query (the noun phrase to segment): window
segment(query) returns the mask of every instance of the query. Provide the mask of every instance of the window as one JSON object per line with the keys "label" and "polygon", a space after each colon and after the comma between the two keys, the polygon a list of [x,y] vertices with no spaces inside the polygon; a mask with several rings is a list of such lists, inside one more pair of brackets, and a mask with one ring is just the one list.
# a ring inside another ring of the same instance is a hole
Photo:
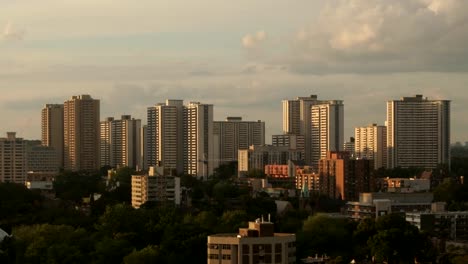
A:
{"label": "window", "polygon": [[230,260],[231,259],[231,255],[222,255],[222,259],[225,260]]}
{"label": "window", "polygon": [[219,259],[219,255],[217,254],[209,254],[208,257],[210,259]]}
{"label": "window", "polygon": [[223,244],[222,247],[223,250],[230,250],[231,249],[231,245],[229,245]]}

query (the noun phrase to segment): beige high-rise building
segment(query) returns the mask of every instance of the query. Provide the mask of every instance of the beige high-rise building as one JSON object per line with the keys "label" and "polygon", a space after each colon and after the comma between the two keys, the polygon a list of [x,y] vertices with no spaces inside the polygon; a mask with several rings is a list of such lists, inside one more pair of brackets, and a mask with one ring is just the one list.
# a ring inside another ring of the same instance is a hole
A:
{"label": "beige high-rise building", "polygon": [[386,167],[387,161],[387,149],[386,126],[379,126],[376,124],[372,124],[366,127],[355,127],[355,154],[356,158],[373,160],[375,169]]}
{"label": "beige high-rise building", "polygon": [[17,138],[15,132],[7,132],[7,138],[0,138],[0,182],[9,182],[21,184],[25,183],[27,172],[26,149],[26,141],[21,138]]}
{"label": "beige high-rise building", "polygon": [[337,151],[342,149],[344,142],[343,130],[344,122],[344,110],[343,101],[335,100],[318,100],[316,94],[309,97],[299,97],[294,100],[283,100],[283,133],[300,135],[304,136],[305,152],[304,160],[308,164],[315,166],[320,158],[326,156],[326,151],[331,150]]}
{"label": "beige high-rise building", "polygon": [[59,162],[59,166],[63,168],[64,166],[64,104],[46,104],[41,113],[41,129],[42,135],[41,139],[42,145],[54,148],[57,153],[57,157]]}
{"label": "beige high-rise building", "polygon": [[147,143],[145,163],[145,167],[153,166],[160,164],[166,168],[178,174],[182,173],[184,171],[183,162],[183,148],[184,150],[183,135],[184,128],[183,121],[183,115],[184,111],[183,100],[166,100],[166,103],[161,103],[147,109],[147,115],[148,123],[146,131],[146,138],[144,139]]}
{"label": "beige high-rise building", "polygon": [[77,171],[82,170],[89,171],[98,170],[100,167],[99,143],[100,133],[100,101],[92,98],[90,95],[81,95],[79,96],[74,96],[69,100],[65,101],[64,106],[64,167],[66,170]]}
{"label": "beige high-rise building", "polygon": [[213,127],[213,105],[207,104],[202,104],[198,102],[192,102],[184,107],[184,173],[190,175],[207,179],[207,177],[213,174],[215,163],[216,165],[218,159],[214,156]]}
{"label": "beige high-rise building", "polygon": [[435,168],[439,164],[446,164],[450,165],[450,100],[431,100],[420,95],[413,97],[404,97],[399,100],[387,101],[387,134],[388,168],[402,167],[405,168],[411,167],[428,168]]}
{"label": "beige high-rise building", "polygon": [[259,121],[242,121],[242,117],[227,117],[225,121],[213,121],[213,134],[215,145],[215,152],[214,156],[218,156],[220,163],[226,162],[237,161],[238,157],[238,149],[247,149],[252,145],[256,145],[260,146],[265,144],[265,122]]}
{"label": "beige high-rise building", "polygon": [[335,101],[330,101],[314,105],[311,106],[311,123],[310,144],[311,164],[313,165],[318,164],[319,160],[326,157],[328,151],[342,151],[344,144],[344,106],[342,101],[337,100]]}
{"label": "beige high-rise building", "polygon": [[100,144],[101,166],[107,165],[114,168],[123,167],[140,168],[142,167],[141,160],[141,142],[140,144],[141,136],[141,120],[132,118],[130,115],[123,115],[120,120],[115,120],[114,118],[110,117],[101,122],[101,128],[100,135],[101,133]]}

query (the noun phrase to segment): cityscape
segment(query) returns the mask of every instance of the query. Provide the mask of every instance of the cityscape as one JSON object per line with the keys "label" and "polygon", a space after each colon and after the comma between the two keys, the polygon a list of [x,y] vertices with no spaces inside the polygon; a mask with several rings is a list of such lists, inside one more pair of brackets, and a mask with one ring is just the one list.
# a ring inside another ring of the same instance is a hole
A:
{"label": "cityscape", "polygon": [[398,264],[417,263],[468,264],[468,154],[467,81],[468,2],[461,0],[416,0],[376,1],[372,0],[222,1],[109,1],[99,0],[63,1],[45,0],[38,2],[0,1],[0,146],[0,263],[15,264],[64,263],[135,263],[282,264],[310,263],[321,264],[373,263]]}

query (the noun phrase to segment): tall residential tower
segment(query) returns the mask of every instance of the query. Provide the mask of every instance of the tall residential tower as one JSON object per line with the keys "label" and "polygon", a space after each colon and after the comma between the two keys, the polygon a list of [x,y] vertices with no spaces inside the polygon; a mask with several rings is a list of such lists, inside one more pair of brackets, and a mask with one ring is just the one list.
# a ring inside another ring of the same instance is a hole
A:
{"label": "tall residential tower", "polygon": [[446,164],[450,165],[450,101],[446,100],[430,100],[420,95],[413,97],[404,97],[400,100],[387,101],[387,134],[388,168],[402,167],[405,168],[411,167],[428,168],[435,168],[439,164]]}
{"label": "tall residential tower", "polygon": [[81,95],[79,96],[74,96],[69,100],[65,101],[64,106],[64,167],[66,170],[77,171],[82,170],[89,171],[98,170],[100,167],[99,161],[100,157],[99,152],[100,124],[100,101],[92,98],[90,95]]}
{"label": "tall residential tower", "polygon": [[59,160],[59,166],[63,168],[64,166],[64,104],[46,104],[41,113],[41,135],[42,133],[41,141],[43,146],[51,147],[57,152],[57,156]]}

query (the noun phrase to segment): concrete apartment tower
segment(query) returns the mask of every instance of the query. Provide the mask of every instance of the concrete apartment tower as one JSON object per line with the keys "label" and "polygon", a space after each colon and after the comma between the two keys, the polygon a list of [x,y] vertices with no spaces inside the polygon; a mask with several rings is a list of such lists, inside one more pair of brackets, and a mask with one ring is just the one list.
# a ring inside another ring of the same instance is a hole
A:
{"label": "concrete apartment tower", "polygon": [[82,170],[89,171],[98,170],[100,167],[99,143],[100,135],[100,101],[92,98],[90,95],[71,96],[72,98],[64,102],[64,166],[65,170],[78,171]]}
{"label": "concrete apartment tower", "polygon": [[338,151],[342,150],[344,142],[343,128],[344,126],[344,108],[343,101],[337,100],[318,100],[316,94],[309,97],[299,97],[294,100],[283,100],[283,133],[288,134],[303,135],[305,148],[305,163],[317,166],[319,158],[326,156],[326,151]]}
{"label": "concrete apartment tower", "polygon": [[213,128],[213,105],[209,104],[202,104],[198,102],[191,102],[186,106],[184,108],[184,160],[184,173],[190,175],[205,179],[214,172],[214,167],[217,160],[214,155]]}
{"label": "concrete apartment tower", "polygon": [[57,156],[59,161],[59,165],[62,169],[64,166],[64,104],[46,104],[41,113],[41,135],[42,133],[41,141],[43,146],[51,147],[57,152]]}
{"label": "concrete apartment tower", "polygon": [[183,150],[184,146],[183,141],[183,117],[184,111],[183,100],[166,100],[166,103],[161,103],[147,109],[147,118],[148,122],[144,139],[147,143],[147,147],[145,151],[146,156],[145,161],[145,168],[160,165],[171,171],[175,174],[180,174],[184,171],[183,164]]}
{"label": "concrete apartment tower", "polygon": [[242,117],[227,117],[225,121],[213,121],[213,134],[215,145],[214,150],[215,152],[214,156],[219,157],[219,162],[229,162],[238,160],[238,149],[247,149],[252,145],[260,146],[265,144],[265,122],[259,121],[242,121]]}
{"label": "concrete apartment tower", "polygon": [[17,138],[15,132],[7,132],[7,138],[0,138],[0,182],[9,182],[21,184],[25,184],[27,172],[26,149],[26,141],[21,138]]}
{"label": "concrete apartment tower", "polygon": [[101,134],[100,143],[101,166],[107,165],[114,168],[123,167],[140,168],[142,167],[141,158],[141,120],[132,118],[130,115],[122,115],[120,121],[110,117],[100,123],[101,130],[100,133]]}
{"label": "concrete apartment tower", "polygon": [[413,97],[404,97],[399,100],[387,101],[387,134],[388,168],[402,167],[405,168],[411,167],[430,168],[435,168],[439,164],[446,164],[450,165],[450,100],[431,100],[420,95]]}
{"label": "concrete apartment tower", "polygon": [[378,169],[383,167],[386,168],[387,166],[387,147],[386,126],[380,126],[376,124],[371,124],[365,127],[355,127],[355,152],[356,158],[374,160],[374,168]]}

